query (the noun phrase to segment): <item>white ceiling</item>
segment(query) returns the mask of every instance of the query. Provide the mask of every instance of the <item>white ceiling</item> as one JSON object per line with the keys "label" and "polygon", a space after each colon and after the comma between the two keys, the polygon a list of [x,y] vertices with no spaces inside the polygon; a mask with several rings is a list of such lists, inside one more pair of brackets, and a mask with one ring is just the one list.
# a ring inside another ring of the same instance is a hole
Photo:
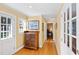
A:
{"label": "white ceiling", "polygon": [[[10,6],[8,7],[14,8],[14,9],[19,11],[25,14],[25,15],[32,16],[42,15],[43,16],[46,18],[55,18],[58,12],[61,7],[62,4],[60,3],[5,3],[5,5]],[[32,8],[28,8],[27,6],[32,6]]]}

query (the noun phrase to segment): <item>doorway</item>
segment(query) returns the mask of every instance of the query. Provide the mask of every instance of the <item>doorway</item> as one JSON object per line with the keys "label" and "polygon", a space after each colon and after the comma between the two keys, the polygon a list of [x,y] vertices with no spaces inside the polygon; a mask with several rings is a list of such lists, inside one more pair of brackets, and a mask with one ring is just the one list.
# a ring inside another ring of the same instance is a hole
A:
{"label": "doorway", "polygon": [[47,23],[47,40],[53,40],[53,23]]}
{"label": "doorway", "polygon": [[0,55],[6,55],[13,54],[14,50],[15,52],[16,46],[16,30],[15,25],[16,27],[15,17],[9,15],[5,13],[0,13]]}

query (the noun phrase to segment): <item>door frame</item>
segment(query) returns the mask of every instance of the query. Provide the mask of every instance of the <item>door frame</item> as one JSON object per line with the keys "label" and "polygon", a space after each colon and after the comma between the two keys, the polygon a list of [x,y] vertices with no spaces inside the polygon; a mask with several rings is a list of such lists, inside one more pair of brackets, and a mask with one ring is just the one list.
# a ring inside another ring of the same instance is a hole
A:
{"label": "door frame", "polygon": [[[45,29],[48,29],[48,24],[51,24],[52,24],[52,32],[53,34],[53,22],[48,22],[50,23],[47,23],[47,28]],[[52,39],[53,41],[53,37],[54,37],[53,35]],[[48,40],[48,37],[47,38]]]}

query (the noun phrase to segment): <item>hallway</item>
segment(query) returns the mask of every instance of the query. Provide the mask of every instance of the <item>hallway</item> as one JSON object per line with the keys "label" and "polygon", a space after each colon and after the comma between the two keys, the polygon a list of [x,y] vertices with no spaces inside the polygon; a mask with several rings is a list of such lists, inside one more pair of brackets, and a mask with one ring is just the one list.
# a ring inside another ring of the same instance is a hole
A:
{"label": "hallway", "polygon": [[24,48],[17,52],[15,55],[57,55],[56,46],[55,48],[55,43],[53,41],[49,40],[48,40],[46,41],[45,42],[43,48],[39,48],[38,50],[32,50]]}
{"label": "hallway", "polygon": [[[78,27],[79,21],[79,4],[73,3],[67,3],[69,4],[65,3],[66,4],[60,3],[45,3],[47,4],[41,3],[10,3],[12,4],[6,3],[2,3],[4,4],[0,4],[0,12],[1,10],[0,15],[0,55],[15,55],[13,54],[18,55],[79,55],[79,25]],[[47,40],[48,38],[51,39],[49,38],[53,39],[53,43],[51,40]],[[32,48],[30,49],[26,49],[26,48]],[[39,49],[37,50],[32,50],[34,49]],[[27,47],[25,48],[24,48],[22,47]],[[55,46],[56,44],[56,48]]]}

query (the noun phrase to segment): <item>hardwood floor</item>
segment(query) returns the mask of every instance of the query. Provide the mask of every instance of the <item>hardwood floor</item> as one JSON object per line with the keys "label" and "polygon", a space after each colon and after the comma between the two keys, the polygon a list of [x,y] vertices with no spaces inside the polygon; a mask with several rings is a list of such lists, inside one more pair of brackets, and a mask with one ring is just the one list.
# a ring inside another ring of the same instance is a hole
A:
{"label": "hardwood floor", "polygon": [[14,54],[17,55],[57,55],[57,52],[54,42],[50,40],[47,40],[44,44],[43,48],[39,48],[38,50],[34,50],[23,48],[16,53]]}

